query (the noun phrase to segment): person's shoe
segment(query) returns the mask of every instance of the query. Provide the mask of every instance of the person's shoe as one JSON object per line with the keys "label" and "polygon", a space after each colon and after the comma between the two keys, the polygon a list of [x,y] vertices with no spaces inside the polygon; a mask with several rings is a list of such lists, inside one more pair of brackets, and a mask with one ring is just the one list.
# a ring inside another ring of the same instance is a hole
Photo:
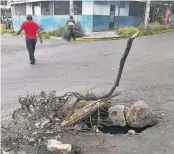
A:
{"label": "person's shoe", "polygon": [[30,64],[34,65],[36,63],[34,62],[30,62]]}

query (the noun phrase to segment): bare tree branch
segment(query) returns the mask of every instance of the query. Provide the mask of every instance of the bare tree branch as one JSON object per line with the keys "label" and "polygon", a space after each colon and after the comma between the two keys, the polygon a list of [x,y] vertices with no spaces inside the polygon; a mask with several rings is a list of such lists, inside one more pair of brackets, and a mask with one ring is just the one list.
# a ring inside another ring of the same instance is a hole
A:
{"label": "bare tree branch", "polygon": [[110,90],[107,94],[101,96],[95,97],[91,96],[93,97],[83,97],[82,99],[89,101],[90,100],[94,100],[105,99],[109,97],[112,97],[112,95],[115,90],[119,85],[119,84],[122,74],[124,66],[126,60],[130,50],[132,46],[133,40],[138,36],[139,32],[138,30],[138,32],[133,35],[133,36],[128,39],[126,48],[124,53],[120,61],[119,69],[118,72],[117,77],[114,83],[114,84]]}

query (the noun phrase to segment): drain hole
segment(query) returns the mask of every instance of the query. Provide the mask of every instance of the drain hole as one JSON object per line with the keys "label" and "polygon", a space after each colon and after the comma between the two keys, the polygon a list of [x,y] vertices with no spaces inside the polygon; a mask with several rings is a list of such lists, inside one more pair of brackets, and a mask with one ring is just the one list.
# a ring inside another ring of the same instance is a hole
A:
{"label": "drain hole", "polygon": [[[110,120],[107,108],[106,109],[102,109],[98,110],[100,111],[100,119],[98,122],[98,113],[97,111],[92,114],[91,117],[90,119],[90,117],[86,118],[87,119],[82,122],[86,123],[88,128],[91,129],[94,125],[97,126],[98,124],[102,127],[97,128],[102,132],[108,134],[127,134],[129,130],[134,130],[137,134],[138,132],[138,134],[151,127],[153,127],[153,124],[152,126],[148,126],[141,128],[134,128],[128,125],[127,125],[124,127],[118,126],[114,126],[112,121]],[[116,117],[117,113],[117,112],[113,112],[113,113]]]}
{"label": "drain hole", "polygon": [[104,133],[111,134],[128,134],[126,133],[130,130],[134,130],[136,133],[140,133],[148,128],[152,127],[153,126],[149,126],[142,128],[131,128],[133,127],[126,125],[128,126],[123,127],[119,126],[104,126],[101,128],[98,129]]}

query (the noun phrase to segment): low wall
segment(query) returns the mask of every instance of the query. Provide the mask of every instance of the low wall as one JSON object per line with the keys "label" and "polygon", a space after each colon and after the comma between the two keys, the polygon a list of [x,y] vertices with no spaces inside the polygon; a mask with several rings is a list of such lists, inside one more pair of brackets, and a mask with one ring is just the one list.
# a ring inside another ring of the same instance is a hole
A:
{"label": "low wall", "polygon": [[[52,16],[33,16],[33,20],[43,27],[45,30],[46,31],[51,31],[55,29],[59,26],[64,26],[69,18],[69,16],[67,15],[61,16],[56,15]],[[93,28],[93,16],[89,15],[78,15],[80,16],[75,16],[75,20],[80,22],[86,33],[87,32],[92,32]],[[13,24],[14,30],[19,30],[20,27],[22,23],[26,20],[26,16],[14,16],[12,17],[13,19]]]}
{"label": "low wall", "polygon": [[[101,31],[105,31],[109,30],[109,16],[103,15],[78,15],[74,16],[75,20],[80,22],[86,33],[88,33],[94,31],[94,32]],[[69,18],[69,16],[67,15],[61,16],[56,15],[52,16],[33,16],[33,20],[43,27],[45,30],[46,31],[50,31],[54,30],[59,26],[64,26]],[[140,24],[142,20],[142,18],[141,17],[127,16],[120,16],[119,19],[119,25],[122,26],[136,26]],[[22,23],[26,20],[26,16],[13,16],[13,26],[15,31],[19,30],[20,27]],[[117,28],[118,17],[116,15],[115,17],[115,24],[114,28]]]}
{"label": "low wall", "polygon": [[103,15],[94,15],[93,18],[93,30],[94,32],[101,31],[105,31],[109,30],[109,16]]}
{"label": "low wall", "polygon": [[[93,31],[105,31],[109,30],[109,16],[105,15],[94,15],[93,18]],[[140,24],[142,20],[142,17],[128,16],[120,16],[119,19],[119,26],[123,27],[124,26],[136,26]],[[118,16],[115,16],[115,23],[114,28],[117,28]]]}

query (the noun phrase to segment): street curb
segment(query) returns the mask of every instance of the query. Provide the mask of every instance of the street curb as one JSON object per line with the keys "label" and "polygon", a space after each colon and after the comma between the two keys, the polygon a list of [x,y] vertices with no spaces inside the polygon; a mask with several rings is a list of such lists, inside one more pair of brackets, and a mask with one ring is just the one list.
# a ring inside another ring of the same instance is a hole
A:
{"label": "street curb", "polygon": [[[112,40],[118,40],[127,39],[130,37],[123,37],[119,36],[121,37],[113,37],[107,38],[109,37],[99,38],[86,38],[80,37],[82,38],[76,38],[76,41],[97,41]],[[145,37],[157,35],[163,34],[174,33],[174,31],[169,31],[171,32],[158,33],[150,35],[144,36],[146,35],[142,36],[136,36],[139,37]],[[61,37],[51,37],[50,39],[46,39],[48,40],[65,40]],[[9,36],[22,37],[26,37],[24,36],[17,35],[7,34],[0,34],[2,36]],[[45,39],[47,38],[43,38]]]}
{"label": "street curb", "polygon": [[[76,38],[76,41],[93,41],[108,40],[118,40],[123,39],[125,38],[119,37],[113,37],[107,38],[109,37],[97,38],[86,38],[80,37],[82,38]],[[53,37],[49,37],[51,38],[47,40],[65,40],[61,37],[56,37],[52,36]],[[26,37],[24,36],[17,35],[7,34],[0,34],[0,35],[7,36],[23,37]],[[45,39],[47,38],[42,37]]]}

